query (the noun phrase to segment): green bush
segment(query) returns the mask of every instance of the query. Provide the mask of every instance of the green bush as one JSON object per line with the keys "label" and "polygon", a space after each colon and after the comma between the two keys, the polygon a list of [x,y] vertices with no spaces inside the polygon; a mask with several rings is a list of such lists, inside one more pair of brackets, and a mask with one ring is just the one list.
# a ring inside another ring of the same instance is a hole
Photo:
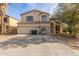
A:
{"label": "green bush", "polygon": [[64,27],[63,30],[63,32],[68,32],[68,27]]}

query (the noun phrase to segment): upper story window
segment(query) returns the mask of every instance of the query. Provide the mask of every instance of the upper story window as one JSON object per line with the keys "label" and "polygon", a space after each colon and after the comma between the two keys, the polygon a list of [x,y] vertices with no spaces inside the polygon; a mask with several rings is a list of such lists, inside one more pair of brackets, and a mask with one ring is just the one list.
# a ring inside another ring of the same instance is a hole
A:
{"label": "upper story window", "polygon": [[28,22],[32,22],[33,20],[33,16],[27,16],[27,20]]}
{"label": "upper story window", "polygon": [[42,15],[42,21],[47,21],[48,17],[47,19],[47,15]]}
{"label": "upper story window", "polygon": [[8,22],[8,21],[7,17],[4,17],[4,22]]}
{"label": "upper story window", "polygon": [[0,10],[0,16],[2,16],[2,10]]}

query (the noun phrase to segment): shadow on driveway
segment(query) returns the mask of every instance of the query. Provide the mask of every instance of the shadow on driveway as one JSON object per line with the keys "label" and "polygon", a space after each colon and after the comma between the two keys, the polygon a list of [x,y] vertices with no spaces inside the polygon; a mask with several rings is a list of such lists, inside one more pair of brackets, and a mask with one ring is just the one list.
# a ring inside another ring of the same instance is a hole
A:
{"label": "shadow on driveway", "polygon": [[59,37],[46,35],[30,35],[28,36],[19,36],[13,37],[3,42],[0,42],[0,48],[7,48],[5,49],[10,48],[12,48],[20,46],[22,47],[26,47],[32,44],[36,44],[47,43],[57,43],[61,42],[61,38]]}

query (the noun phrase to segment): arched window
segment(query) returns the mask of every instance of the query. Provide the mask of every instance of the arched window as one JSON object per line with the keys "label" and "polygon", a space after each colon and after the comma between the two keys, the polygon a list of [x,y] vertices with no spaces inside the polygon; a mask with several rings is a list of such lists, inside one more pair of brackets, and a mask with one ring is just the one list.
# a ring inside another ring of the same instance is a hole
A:
{"label": "arched window", "polygon": [[42,15],[42,19],[43,23],[45,21],[47,21],[48,17],[47,19],[47,15]]}

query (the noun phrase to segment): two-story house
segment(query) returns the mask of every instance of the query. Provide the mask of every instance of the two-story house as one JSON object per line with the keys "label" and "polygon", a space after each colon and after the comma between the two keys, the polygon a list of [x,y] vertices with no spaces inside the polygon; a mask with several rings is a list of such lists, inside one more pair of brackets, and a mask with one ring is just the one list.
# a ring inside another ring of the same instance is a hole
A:
{"label": "two-story house", "polygon": [[53,33],[51,34],[61,33],[62,31],[62,27],[60,22],[58,21],[51,21],[50,18],[50,14],[46,12],[44,12],[37,10],[31,10],[33,11],[26,12],[22,14],[21,15],[21,19],[18,23],[17,32],[19,34],[50,34]]}
{"label": "two-story house", "polygon": [[[3,24],[0,24],[0,34],[14,34],[14,32],[17,31],[17,23],[18,21],[14,18],[10,16],[7,16],[7,15],[3,18],[2,22],[3,20]],[[3,29],[2,27],[3,25]],[[18,32],[16,32],[16,33],[17,33]]]}
{"label": "two-story house", "polygon": [[47,34],[45,33],[50,33],[50,25],[49,18],[50,14],[48,13],[37,10],[34,10],[21,14],[21,19],[19,23],[18,24],[17,33],[20,34],[31,34],[35,33],[39,34],[43,33]]}

